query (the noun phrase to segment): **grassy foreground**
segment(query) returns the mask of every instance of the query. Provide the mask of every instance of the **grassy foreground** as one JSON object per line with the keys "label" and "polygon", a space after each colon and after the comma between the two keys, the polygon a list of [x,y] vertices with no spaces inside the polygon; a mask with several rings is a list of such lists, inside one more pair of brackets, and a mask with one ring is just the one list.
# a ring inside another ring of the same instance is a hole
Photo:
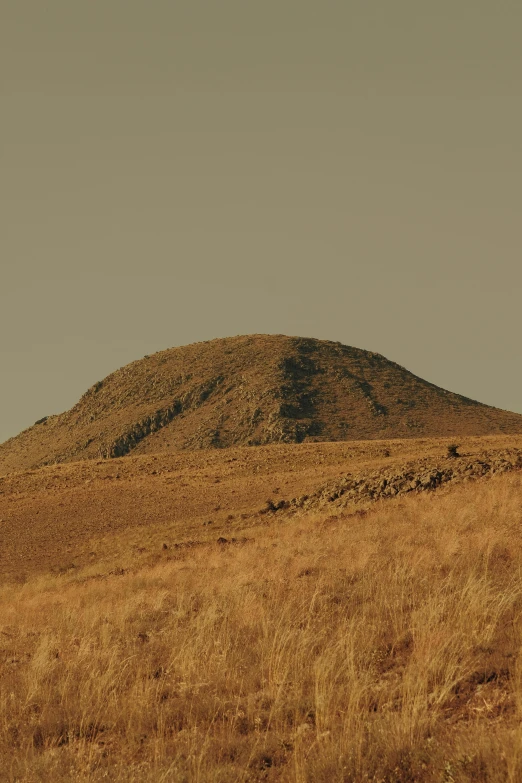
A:
{"label": "grassy foreground", "polygon": [[335,518],[307,517],[269,521],[245,533],[247,541],[171,550],[157,564],[121,574],[83,571],[0,587],[0,781],[35,781],[207,782],[253,781],[410,783],[515,782],[522,780],[522,480],[516,474],[442,494],[422,495],[384,503],[368,513]]}

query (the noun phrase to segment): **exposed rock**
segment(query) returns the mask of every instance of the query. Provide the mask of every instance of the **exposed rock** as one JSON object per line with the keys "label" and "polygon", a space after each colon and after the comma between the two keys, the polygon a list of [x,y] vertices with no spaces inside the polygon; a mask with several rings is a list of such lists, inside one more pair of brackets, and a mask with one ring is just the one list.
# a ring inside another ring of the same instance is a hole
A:
{"label": "exposed rock", "polygon": [[50,416],[0,446],[0,474],[54,463],[93,458],[109,458],[146,453],[280,443],[432,437],[522,433],[522,416],[489,407],[431,385],[380,355],[338,343],[277,335],[253,335],[212,341],[163,351],[125,366],[92,386],[72,409],[58,416]]}
{"label": "exposed rock", "polygon": [[486,452],[479,457],[469,458],[464,456],[454,457],[443,457],[435,461],[425,458],[402,465],[355,475],[347,474],[324,485],[309,497],[294,498],[284,505],[279,504],[270,508],[273,512],[285,507],[295,509],[302,508],[309,510],[329,505],[336,508],[412,493],[431,491],[449,483],[456,484],[485,477],[522,469],[522,449],[506,449],[506,450]]}

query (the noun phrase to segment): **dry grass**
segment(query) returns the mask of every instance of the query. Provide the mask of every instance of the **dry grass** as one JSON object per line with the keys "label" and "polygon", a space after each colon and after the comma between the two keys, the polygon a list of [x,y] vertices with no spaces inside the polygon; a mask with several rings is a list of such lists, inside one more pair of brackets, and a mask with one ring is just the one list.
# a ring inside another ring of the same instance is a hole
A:
{"label": "dry grass", "polygon": [[43,576],[23,584],[0,587],[0,781],[34,781],[217,782],[242,781],[441,783],[520,781],[522,777],[522,665],[521,650],[522,482],[515,475],[456,490],[446,496],[428,495],[383,504],[370,513],[336,518],[305,517],[259,527],[249,543],[180,549],[162,563],[118,576],[82,571],[60,577]]}
{"label": "dry grass", "polygon": [[[127,457],[113,460],[88,460],[0,477],[0,580],[24,581],[40,573],[60,572],[72,568],[96,567],[100,561],[110,570],[152,560],[166,542],[171,546],[191,540],[200,541],[251,534],[244,529],[254,527],[264,519],[259,513],[269,498],[278,501],[322,492],[326,483],[339,481],[345,475],[399,469],[411,461],[427,459],[435,468],[447,453],[448,439],[421,439],[344,443],[290,444]],[[522,448],[522,436],[491,436],[460,439],[459,448],[465,459],[489,459],[488,453]]]}

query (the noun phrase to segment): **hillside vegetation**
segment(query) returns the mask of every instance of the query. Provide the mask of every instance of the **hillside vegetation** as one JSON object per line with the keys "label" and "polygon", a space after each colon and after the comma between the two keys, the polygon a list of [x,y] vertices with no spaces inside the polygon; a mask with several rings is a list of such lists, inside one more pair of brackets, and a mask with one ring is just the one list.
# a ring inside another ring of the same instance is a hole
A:
{"label": "hillside vegetation", "polygon": [[514,473],[469,482],[450,491],[423,492],[376,503],[368,509],[265,514],[246,522],[241,536],[189,546],[158,548],[155,528],[141,527],[138,538],[142,548],[160,549],[153,562],[136,559],[129,530],[116,531],[97,563],[56,575],[29,576],[23,584],[5,583],[0,592],[0,780],[12,782],[118,781],[122,783],[268,781],[300,783],[516,783],[522,779],[522,680],[521,676],[522,548],[521,477]]}
{"label": "hillside vegetation", "polygon": [[121,568],[119,536],[125,534],[125,566],[152,560],[167,546],[203,545],[220,537],[242,537],[246,528],[291,515],[317,511],[328,513],[365,508],[380,498],[387,499],[428,491],[447,492],[461,482],[480,482],[489,476],[518,468],[522,458],[522,436],[494,436],[459,440],[459,457],[447,458],[449,440],[436,439],[289,444],[202,451],[187,451],[53,465],[0,477],[0,573],[3,580],[23,580],[37,573],[73,571],[113,557],[113,568]]}
{"label": "hillside vegetation", "polygon": [[522,433],[522,416],[486,406],[428,383],[380,355],[333,342],[283,336],[255,335],[216,340],[163,351],[127,365],[91,387],[71,410],[58,416],[45,417],[32,427],[0,446],[0,473],[89,458],[113,458],[129,455],[279,443],[483,435]]}

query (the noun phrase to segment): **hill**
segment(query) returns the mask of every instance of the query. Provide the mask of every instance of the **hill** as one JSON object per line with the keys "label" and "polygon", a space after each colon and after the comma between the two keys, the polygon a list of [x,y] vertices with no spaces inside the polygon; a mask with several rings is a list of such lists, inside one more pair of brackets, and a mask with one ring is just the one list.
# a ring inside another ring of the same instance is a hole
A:
{"label": "hill", "polygon": [[46,418],[0,446],[0,474],[51,464],[94,458],[114,458],[128,455],[265,444],[319,441],[339,441],[522,433],[522,416],[490,407],[430,384],[380,355],[338,343],[287,336],[251,335],[210,341],[159,352],[123,367],[90,388],[70,411]]}
{"label": "hill", "polygon": [[204,548],[220,539],[237,540],[257,534],[275,521],[274,532],[288,521],[317,513],[330,515],[358,513],[373,506],[422,494],[441,495],[463,484],[480,485],[492,477],[522,468],[522,436],[484,436],[459,440],[459,457],[447,458],[448,440],[436,439],[289,444],[191,451],[84,461],[53,465],[0,477],[0,582],[24,580],[39,574],[76,572],[87,568],[96,573],[133,569],[178,553],[180,548]]}

